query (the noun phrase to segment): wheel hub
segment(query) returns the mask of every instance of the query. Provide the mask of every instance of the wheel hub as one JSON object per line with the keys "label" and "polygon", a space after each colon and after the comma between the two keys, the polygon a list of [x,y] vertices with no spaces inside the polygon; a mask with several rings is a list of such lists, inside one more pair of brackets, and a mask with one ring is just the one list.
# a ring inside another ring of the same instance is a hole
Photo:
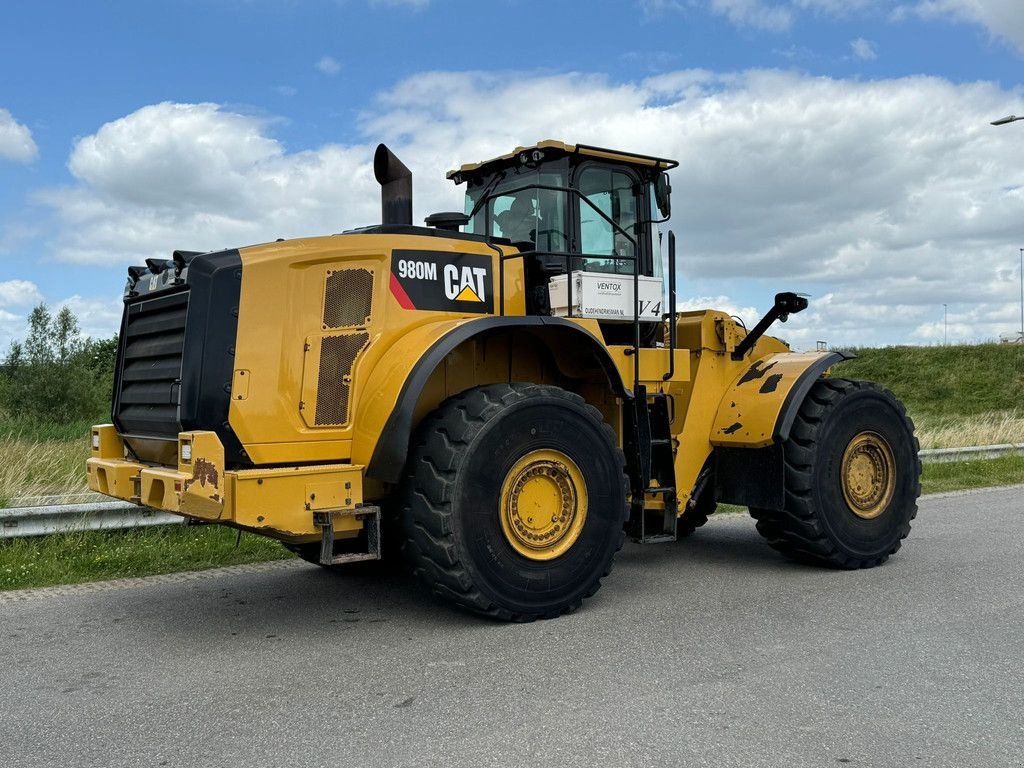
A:
{"label": "wheel hub", "polygon": [[499,511],[503,533],[513,549],[525,557],[535,560],[548,560],[559,556],[569,549],[577,540],[583,527],[587,512],[586,486],[580,471],[574,462],[562,452],[551,450],[532,451],[521,458],[507,474],[502,487]]}
{"label": "wheel hub", "polygon": [[853,438],[844,452],[842,460],[841,477],[844,497],[851,511],[861,519],[872,519],[880,515],[887,507],[893,496],[895,484],[895,463],[891,449],[885,438],[874,432],[863,432]]}

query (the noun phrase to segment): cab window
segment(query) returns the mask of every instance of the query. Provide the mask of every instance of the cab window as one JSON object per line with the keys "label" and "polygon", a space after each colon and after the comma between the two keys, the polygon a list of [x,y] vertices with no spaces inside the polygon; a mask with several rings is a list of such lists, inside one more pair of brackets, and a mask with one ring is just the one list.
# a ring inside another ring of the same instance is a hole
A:
{"label": "cab window", "polygon": [[[515,242],[532,242],[538,251],[562,253],[567,251],[569,246],[566,210],[565,175],[557,172],[518,174],[499,183],[489,194],[489,201],[482,207],[466,229],[467,232],[487,232],[493,236],[507,238]],[[467,191],[466,209],[467,215],[473,210],[486,187]],[[541,189],[536,186],[559,188],[555,189]]]}
{"label": "cab window", "polygon": [[598,258],[602,256],[635,258],[637,254],[636,244],[629,239],[637,237],[637,197],[635,193],[635,182],[629,174],[600,166],[589,166],[579,174],[578,189],[585,199],[580,201],[580,231],[583,270],[624,274],[633,274],[633,261]]}

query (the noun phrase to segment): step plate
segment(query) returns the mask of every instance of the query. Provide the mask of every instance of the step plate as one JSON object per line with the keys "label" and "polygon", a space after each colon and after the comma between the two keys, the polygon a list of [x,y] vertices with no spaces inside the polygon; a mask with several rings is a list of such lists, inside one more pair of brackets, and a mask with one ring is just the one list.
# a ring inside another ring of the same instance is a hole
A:
{"label": "step plate", "polygon": [[[352,509],[332,511],[319,511],[314,513],[314,524],[322,529],[320,564],[330,566],[356,562],[381,559],[380,533],[381,511],[379,506],[364,505]],[[344,516],[355,516],[363,520],[367,536],[367,553],[352,553],[334,554],[334,518]]]}

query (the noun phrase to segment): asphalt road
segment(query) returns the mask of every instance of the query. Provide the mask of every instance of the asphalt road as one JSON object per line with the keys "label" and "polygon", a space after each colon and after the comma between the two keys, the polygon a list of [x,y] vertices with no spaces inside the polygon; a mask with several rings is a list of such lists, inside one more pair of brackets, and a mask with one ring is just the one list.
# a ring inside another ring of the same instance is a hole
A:
{"label": "asphalt road", "polygon": [[0,595],[0,760],[3,766],[386,766],[957,766],[1019,766],[1024,764],[1024,487],[926,499],[906,547],[882,568],[860,572],[834,572],[789,564],[764,545],[745,516],[722,516],[685,543],[625,548],[601,591],[575,615],[529,625],[494,624],[452,611],[403,579],[334,575],[299,562],[108,584]]}

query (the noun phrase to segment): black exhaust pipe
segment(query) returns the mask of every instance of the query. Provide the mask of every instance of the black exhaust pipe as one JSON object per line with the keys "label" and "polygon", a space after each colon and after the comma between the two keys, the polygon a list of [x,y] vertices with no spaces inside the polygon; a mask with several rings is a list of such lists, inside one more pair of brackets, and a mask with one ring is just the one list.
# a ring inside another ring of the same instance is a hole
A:
{"label": "black exhaust pipe", "polygon": [[375,178],[381,186],[382,212],[382,225],[402,225],[411,226],[413,221],[412,204],[412,173],[384,144],[379,144],[375,152],[374,161],[374,170]]}

